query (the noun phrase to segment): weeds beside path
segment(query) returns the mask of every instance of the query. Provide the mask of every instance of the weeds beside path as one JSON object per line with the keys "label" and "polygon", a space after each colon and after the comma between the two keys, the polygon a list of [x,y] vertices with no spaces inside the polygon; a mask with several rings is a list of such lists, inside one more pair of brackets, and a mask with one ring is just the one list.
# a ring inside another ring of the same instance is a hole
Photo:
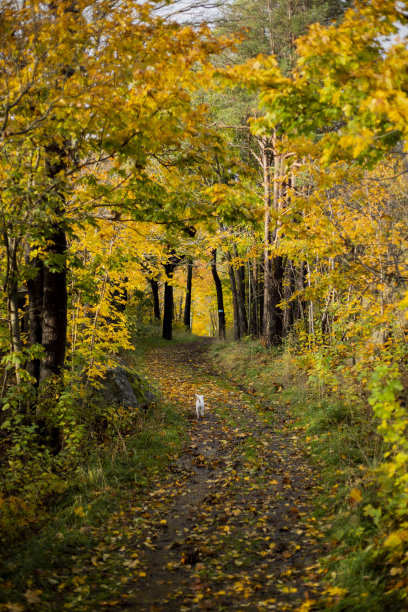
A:
{"label": "weeds beside path", "polygon": [[[318,591],[316,558],[321,552],[320,534],[313,519],[308,519],[315,487],[315,476],[299,445],[298,433],[285,408],[262,406],[255,397],[242,391],[214,371],[207,354],[205,340],[194,343],[164,346],[151,351],[148,357],[148,369],[166,397],[183,408],[190,417],[190,437],[183,454],[171,467],[172,473],[150,496],[143,509],[149,516],[149,528],[136,547],[138,577],[127,586],[127,605],[136,610],[221,610],[225,609],[278,610],[313,609]],[[206,403],[205,418],[197,422],[194,413],[194,393],[204,394]]]}

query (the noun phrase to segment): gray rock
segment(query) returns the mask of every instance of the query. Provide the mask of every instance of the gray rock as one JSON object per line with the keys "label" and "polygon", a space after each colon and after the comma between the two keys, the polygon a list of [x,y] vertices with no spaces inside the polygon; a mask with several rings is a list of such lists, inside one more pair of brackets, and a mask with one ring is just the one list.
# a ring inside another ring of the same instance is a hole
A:
{"label": "gray rock", "polygon": [[155,394],[151,392],[148,384],[141,376],[127,368],[120,366],[116,366],[107,369],[101,388],[98,395],[103,396],[104,400],[110,403],[134,408],[145,409],[157,402],[157,398]]}

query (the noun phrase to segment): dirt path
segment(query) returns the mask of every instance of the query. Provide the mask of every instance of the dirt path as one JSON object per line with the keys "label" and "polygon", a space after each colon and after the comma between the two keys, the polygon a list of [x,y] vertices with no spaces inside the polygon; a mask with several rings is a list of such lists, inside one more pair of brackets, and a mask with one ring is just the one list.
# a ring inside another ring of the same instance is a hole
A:
{"label": "dirt path", "polygon": [[[253,395],[243,392],[214,371],[206,354],[206,341],[189,344],[171,345],[153,350],[149,356],[149,374],[160,386],[164,396],[183,407],[190,414],[191,436],[183,455],[171,466],[171,473],[165,474],[142,508],[137,508],[131,541],[133,551],[126,565],[135,569],[135,576],[127,583],[124,598],[114,609],[179,611],[188,610],[313,610],[318,596],[316,557],[321,551],[320,534],[313,520],[307,518],[316,486],[315,476],[298,445],[298,433],[284,408],[262,406]],[[194,412],[194,393],[204,394],[206,403],[205,417],[197,423]]]}

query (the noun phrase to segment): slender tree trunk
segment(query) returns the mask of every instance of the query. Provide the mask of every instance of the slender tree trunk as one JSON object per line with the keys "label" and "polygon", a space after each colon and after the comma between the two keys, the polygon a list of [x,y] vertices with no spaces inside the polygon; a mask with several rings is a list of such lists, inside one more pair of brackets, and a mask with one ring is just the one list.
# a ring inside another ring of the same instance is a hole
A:
{"label": "slender tree trunk", "polygon": [[[22,349],[19,314],[18,280],[17,257],[17,243],[16,239],[13,239],[8,242],[7,254],[9,259],[8,270],[8,308],[10,321],[11,343],[11,348],[13,353],[20,353]],[[20,366],[16,365],[15,370],[17,385],[21,382]]]}
{"label": "slender tree trunk", "polygon": [[[308,311],[309,334],[309,342],[314,342],[315,331],[314,310],[314,302],[311,300],[309,300]],[[311,288],[311,270],[309,262],[307,262],[307,279],[308,287]]]}
{"label": "slender tree trunk", "polygon": [[[20,353],[22,349],[19,313],[18,275],[17,254],[19,243],[17,237],[10,237],[5,229],[3,235],[4,243],[6,251],[7,263],[4,286],[3,288],[7,296],[7,307],[9,324],[10,338],[10,351],[15,354]],[[15,373],[17,384],[21,383],[21,372],[20,374],[21,365],[16,360],[15,369]]]}
{"label": "slender tree trunk", "polygon": [[[240,339],[248,334],[248,326],[246,309],[245,302],[245,272],[244,268],[242,274],[242,266],[238,267],[234,267],[234,271],[236,282],[237,305],[238,311],[239,333]],[[235,244],[233,244],[233,253],[235,260],[238,256],[237,248]]]}
{"label": "slender tree trunk", "polygon": [[259,324],[259,316],[258,293],[257,266],[257,262],[255,258],[253,261],[248,261],[248,302],[250,305],[249,332],[253,337],[258,337],[260,333]]}
{"label": "slender tree trunk", "polygon": [[187,276],[186,293],[184,309],[183,318],[183,322],[186,328],[191,332],[191,311],[192,289],[193,267],[193,262],[190,257],[187,262]]}
{"label": "slender tree trunk", "polygon": [[258,280],[257,284],[259,299],[259,335],[263,337],[263,330],[264,308],[264,288],[263,259],[258,261]]}
{"label": "slender tree trunk", "polygon": [[274,333],[274,314],[273,310],[274,306],[273,299],[273,264],[270,251],[271,241],[270,216],[271,202],[271,171],[270,167],[271,157],[271,148],[272,144],[269,139],[264,138],[260,143],[260,151],[263,174],[264,200],[264,288],[263,311],[263,336],[266,346],[270,347],[273,343]]}
{"label": "slender tree trunk", "polygon": [[174,310],[173,287],[171,283],[175,269],[182,259],[182,257],[176,255],[174,251],[172,251],[169,259],[165,266],[164,265],[166,278],[164,292],[163,322],[163,328],[162,337],[167,340],[172,340],[172,327]]}
{"label": "slender tree trunk", "polygon": [[156,320],[160,320],[161,318],[160,302],[159,295],[159,285],[157,280],[149,278],[148,281],[151,287],[153,299],[153,305],[154,317]]}
{"label": "slender tree trunk", "polygon": [[231,256],[227,249],[224,253],[226,258],[228,262],[228,270],[230,281],[232,295],[233,305],[233,318],[234,322],[233,324],[234,336],[234,340],[238,341],[241,337],[240,333],[239,312],[237,294],[236,279],[234,270],[231,261]]}
{"label": "slender tree trunk", "polygon": [[285,265],[284,264],[284,258],[281,256],[277,256],[273,258],[273,274],[271,304],[272,302],[271,333],[271,339],[272,345],[277,346],[281,344],[283,336],[283,311],[282,307],[277,305],[283,300],[283,282]]}
{"label": "slender tree trunk", "polygon": [[283,290],[283,297],[285,304],[283,312],[283,334],[286,338],[292,328],[295,320],[295,305],[291,298],[295,291],[295,280],[294,275],[293,262],[288,259],[284,267]]}
{"label": "slender tree trunk", "polygon": [[[162,337],[167,340],[172,340],[172,332],[173,310],[173,287],[166,279],[164,289],[163,326],[163,330]],[[171,279],[173,275],[173,269],[171,265],[166,265],[165,268],[166,272],[166,276]]]}
{"label": "slender tree trunk", "polygon": [[[67,249],[67,242],[65,232],[61,227],[56,226],[51,236],[52,245],[47,248],[46,257],[50,259],[50,263],[44,262],[43,287],[43,301],[42,342],[45,352],[45,358],[41,361],[40,372],[40,383],[53,375],[59,375],[64,364],[66,348],[67,316],[67,270],[65,260]],[[58,263],[58,268],[54,269],[56,259]]]}
{"label": "slender tree trunk", "polygon": [[[42,330],[43,308],[43,275],[44,269],[43,262],[37,257],[30,259],[29,254],[26,259],[27,263],[31,268],[31,277],[27,280],[28,300],[29,336],[29,342],[30,346],[37,344],[42,345]],[[38,387],[40,376],[40,359],[34,359],[28,363],[28,372],[35,380]]]}
{"label": "slender tree trunk", "polygon": [[[284,160],[282,155],[276,153],[276,133],[272,139],[263,138],[260,142],[261,163],[263,171],[264,199],[264,285],[263,336],[266,346],[278,345],[282,342],[283,330],[283,312],[279,304],[283,297],[284,262],[282,256],[273,255],[272,246],[276,246],[280,237],[280,225],[276,224],[272,234],[271,227],[271,212],[272,203],[274,211],[279,211],[283,205],[283,200],[285,196],[286,185],[284,181]],[[272,197],[271,190],[271,158],[273,154],[274,160],[273,203],[271,201]]]}
{"label": "slender tree trunk", "polygon": [[212,256],[211,263],[211,270],[215,285],[217,297],[218,323],[219,340],[226,340],[226,333],[225,314],[223,298],[223,293],[222,284],[218,274],[217,267],[217,249],[213,249],[211,252]]}

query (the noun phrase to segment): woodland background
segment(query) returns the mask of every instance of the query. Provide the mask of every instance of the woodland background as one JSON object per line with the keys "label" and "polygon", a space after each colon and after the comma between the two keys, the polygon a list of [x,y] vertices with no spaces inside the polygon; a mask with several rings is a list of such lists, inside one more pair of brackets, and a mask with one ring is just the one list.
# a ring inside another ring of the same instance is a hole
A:
{"label": "woodland background", "polygon": [[218,5],[102,0],[66,0],[46,3],[3,1],[0,10],[0,149],[1,307],[0,330],[1,376],[1,526],[5,543],[46,522],[50,501],[63,494],[84,460],[110,431],[113,436],[128,426],[131,415],[92,400],[92,392],[120,355],[161,325],[162,338],[171,341],[174,328],[241,342],[240,360],[262,355],[258,376],[269,361],[282,360],[305,378],[333,430],[339,423],[359,429],[360,457],[349,464],[343,494],[354,511],[361,566],[373,563],[391,591],[406,593],[408,549],[407,332],[407,215],[408,49],[403,34],[408,21],[408,3],[391,0],[334,1],[330,0],[238,0]]}

